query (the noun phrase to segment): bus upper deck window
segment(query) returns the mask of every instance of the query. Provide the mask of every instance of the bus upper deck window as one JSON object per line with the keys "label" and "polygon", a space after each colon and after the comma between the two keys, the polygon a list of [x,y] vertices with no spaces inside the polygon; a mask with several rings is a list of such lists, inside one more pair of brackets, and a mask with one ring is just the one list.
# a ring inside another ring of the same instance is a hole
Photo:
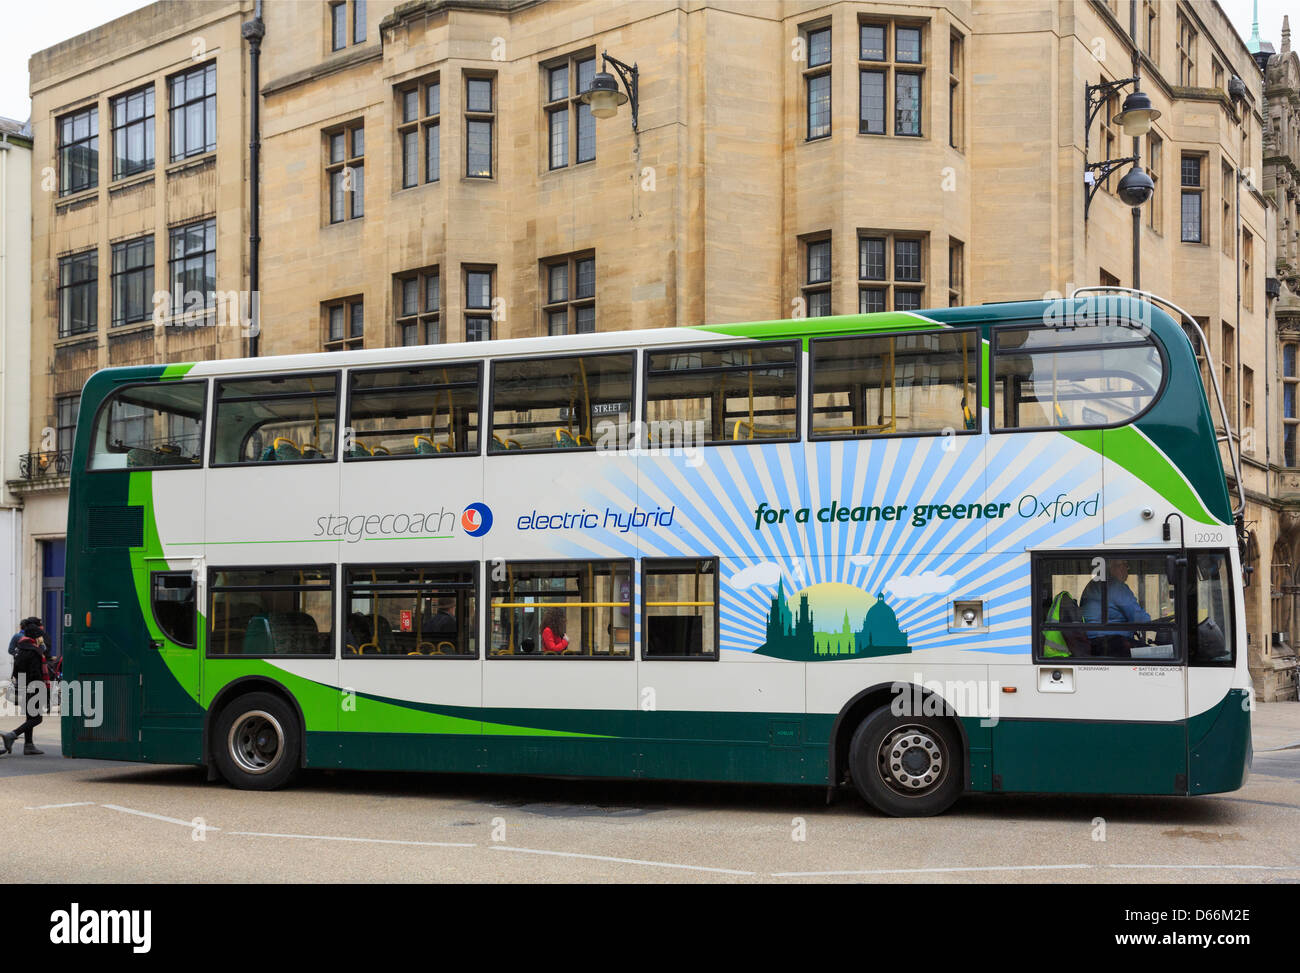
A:
{"label": "bus upper deck window", "polygon": [[1097,325],[1085,327],[995,328],[992,368],[994,428],[1011,429],[1114,426],[1125,423],[1142,413],[1153,401],[1162,383],[1163,363],[1154,341],[1141,330],[1121,325]]}
{"label": "bus upper deck window", "polygon": [[817,339],[811,343],[812,392],[812,438],[856,438],[902,434],[944,434],[947,430],[978,431],[979,336],[975,330],[944,330]]}
{"label": "bus upper deck window", "polygon": [[94,470],[191,468],[201,465],[206,388],[206,382],[165,382],[152,384],[127,386],[111,394],[101,407],[95,421],[89,467]]}
{"label": "bus upper deck window", "polygon": [[345,459],[382,460],[405,456],[449,456],[479,453],[479,407],[481,364],[475,363],[417,367],[379,371],[351,371],[349,379],[350,386],[348,427],[354,432],[350,441],[345,443]]}
{"label": "bus upper deck window", "polygon": [[489,453],[562,449],[592,449],[606,440],[609,433],[631,421],[635,355],[627,352],[523,359],[500,359],[493,364]]}
{"label": "bus upper deck window", "polygon": [[649,448],[655,449],[694,445],[793,441],[798,439],[797,345],[790,342],[752,342],[737,346],[688,348],[646,352],[645,416]]}
{"label": "bus upper deck window", "polygon": [[334,373],[220,381],[216,383],[216,403],[213,464],[277,463],[333,460],[335,453],[335,430],[337,410],[337,379]]}

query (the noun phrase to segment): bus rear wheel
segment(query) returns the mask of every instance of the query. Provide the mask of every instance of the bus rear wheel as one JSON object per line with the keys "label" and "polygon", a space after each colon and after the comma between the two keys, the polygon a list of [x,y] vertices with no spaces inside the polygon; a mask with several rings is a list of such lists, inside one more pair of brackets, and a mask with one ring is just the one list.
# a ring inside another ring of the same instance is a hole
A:
{"label": "bus rear wheel", "polygon": [[849,758],[852,781],[863,799],[886,815],[901,817],[937,815],[948,809],[960,795],[962,787],[961,744],[957,732],[949,721],[931,716],[897,716],[888,708],[881,708],[869,715],[857,728],[850,743]]}
{"label": "bus rear wheel", "polygon": [[290,706],[277,696],[263,692],[254,692],[237,698],[225,707],[217,720],[214,739],[215,758],[219,770],[228,783],[239,789],[273,790],[289,782],[298,770],[298,756],[301,750],[301,738],[297,718]]}

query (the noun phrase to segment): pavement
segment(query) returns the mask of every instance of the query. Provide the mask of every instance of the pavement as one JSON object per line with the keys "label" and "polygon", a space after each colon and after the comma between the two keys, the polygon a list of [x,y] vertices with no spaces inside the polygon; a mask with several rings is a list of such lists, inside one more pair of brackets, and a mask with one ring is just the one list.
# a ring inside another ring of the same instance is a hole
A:
{"label": "pavement", "polygon": [[968,795],[937,819],[893,819],[880,816],[848,791],[827,807],[824,789],[484,776],[312,771],[284,791],[242,792],[208,780],[202,769],[60,758],[57,718],[48,718],[35,735],[46,756],[0,756],[0,812],[13,833],[40,830],[45,848],[35,860],[27,840],[0,847],[0,881],[103,882],[831,882],[1300,883],[1300,703],[1261,704],[1253,715],[1255,758],[1251,779],[1238,793],[1189,798]]}

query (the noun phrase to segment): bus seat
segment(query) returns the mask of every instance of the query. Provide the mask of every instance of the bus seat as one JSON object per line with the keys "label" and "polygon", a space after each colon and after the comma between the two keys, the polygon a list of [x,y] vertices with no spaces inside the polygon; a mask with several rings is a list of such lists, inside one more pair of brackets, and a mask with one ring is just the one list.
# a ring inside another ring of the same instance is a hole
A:
{"label": "bus seat", "polygon": [[424,435],[416,435],[413,440],[415,453],[421,455],[430,455],[439,451],[430,438]]}
{"label": "bus seat", "polygon": [[519,442],[513,439],[506,439],[506,448],[510,450],[521,450],[522,448]]}
{"label": "bus seat", "polygon": [[301,447],[286,437],[276,437],[272,445],[275,460],[299,460],[303,458]]}
{"label": "bus seat", "polygon": [[977,428],[977,420],[974,412],[968,405],[964,396],[961,401],[961,409],[963,417],[964,428],[967,430],[973,430]]}
{"label": "bus seat", "polygon": [[309,443],[304,443],[301,447],[301,458],[306,459],[319,459],[323,457],[323,453],[316,444]]}
{"label": "bus seat", "polygon": [[[1091,644],[1086,632],[1078,629],[1044,629],[1044,656],[1057,658],[1088,656],[1091,654]],[[1054,596],[1046,622],[1056,621],[1064,623],[1079,623],[1083,621],[1082,614],[1077,602],[1068,591],[1061,591]]]}
{"label": "bus seat", "polygon": [[504,440],[494,433],[492,436],[491,450],[496,451],[504,451],[509,448]]}
{"label": "bus seat", "polygon": [[1053,402],[1054,414],[1054,421],[1057,426],[1069,426],[1071,423],[1064,413],[1060,406],[1059,402]]}
{"label": "bus seat", "polygon": [[244,654],[273,655],[314,654],[321,650],[320,633],[312,616],[303,612],[273,612],[255,615],[248,623],[244,639]]}
{"label": "bus seat", "polygon": [[437,643],[436,651],[438,654],[451,655],[455,655],[457,651],[454,643],[444,640]]}
{"label": "bus seat", "polygon": [[155,454],[153,450],[142,448],[129,448],[126,454],[128,467],[146,467],[155,465]]}
{"label": "bus seat", "polygon": [[446,443],[442,442],[438,442],[434,444],[435,449],[438,453],[447,452],[454,452],[453,447]]}
{"label": "bus seat", "polygon": [[578,445],[583,446],[587,446],[589,447],[594,445],[591,437],[585,434],[580,434],[576,437]]}
{"label": "bus seat", "polygon": [[391,455],[390,451],[386,446],[378,445],[372,449],[372,455],[376,456],[383,455]]}
{"label": "bus seat", "polygon": [[373,455],[371,450],[363,441],[355,440],[348,454],[351,457],[369,456]]}
{"label": "bus seat", "polygon": [[555,429],[555,436],[558,446],[562,448],[571,448],[576,447],[578,443],[571,433],[564,429]]}

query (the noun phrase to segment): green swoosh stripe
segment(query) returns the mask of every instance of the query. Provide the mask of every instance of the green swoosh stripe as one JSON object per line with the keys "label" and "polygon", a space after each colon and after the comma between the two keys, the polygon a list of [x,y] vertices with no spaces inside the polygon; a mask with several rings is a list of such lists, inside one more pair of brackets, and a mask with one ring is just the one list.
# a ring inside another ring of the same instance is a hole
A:
{"label": "green swoosh stripe", "polygon": [[[1140,430],[1133,426],[1124,426],[1105,430],[1059,430],[1062,434],[1114,462],[1154,489],[1179,510],[1195,521],[1220,527],[1222,523],[1209,512],[1187,479],[1165,454]],[[1103,451],[1103,431],[1106,445]]]}

